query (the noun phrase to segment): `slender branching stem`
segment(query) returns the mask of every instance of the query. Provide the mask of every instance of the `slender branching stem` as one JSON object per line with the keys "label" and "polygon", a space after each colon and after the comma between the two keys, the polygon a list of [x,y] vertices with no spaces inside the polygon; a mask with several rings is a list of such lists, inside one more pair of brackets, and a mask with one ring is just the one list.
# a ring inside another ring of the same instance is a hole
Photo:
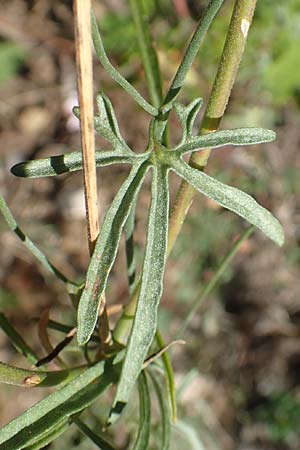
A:
{"label": "slender branching stem", "polygon": [[[251,24],[257,0],[236,0],[225,44],[213,86],[199,134],[209,133],[217,130],[225,111],[242,57],[244,50],[249,28]],[[184,181],[181,184],[171,211],[169,230],[168,250],[171,251],[174,245],[192,201],[196,192],[191,185]],[[192,155],[189,163],[194,167],[203,170],[207,163],[210,153],[210,149],[206,149]]]}

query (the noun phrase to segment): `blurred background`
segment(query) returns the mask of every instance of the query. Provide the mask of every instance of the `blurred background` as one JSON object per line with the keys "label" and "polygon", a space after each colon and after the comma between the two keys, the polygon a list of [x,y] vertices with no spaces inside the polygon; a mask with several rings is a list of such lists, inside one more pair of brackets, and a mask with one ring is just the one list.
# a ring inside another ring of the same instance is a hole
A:
{"label": "blurred background", "polygon": [[[249,33],[247,47],[221,128],[258,126],[277,130],[277,140],[269,144],[244,148],[228,148],[212,155],[206,171],[218,179],[248,192],[278,217],[285,229],[286,243],[281,250],[257,232],[245,242],[218,287],[201,307],[184,336],[188,344],[172,349],[178,389],[179,421],[174,428],[172,450],[187,448],[198,450],[291,450],[300,448],[300,288],[299,284],[300,246],[300,5],[298,0],[258,0],[254,21]],[[21,227],[62,271],[76,281],[83,279],[88,261],[82,179],[81,173],[37,180],[17,179],[10,174],[10,167],[19,161],[64,153],[81,148],[78,122],[72,114],[72,107],[77,105],[73,28],[72,0],[2,0],[0,22],[0,188]],[[199,195],[194,202],[167,267],[166,282],[159,320],[165,341],[172,339],[191,305],[246,225],[242,220]],[[70,324],[76,323],[63,285],[45,275],[0,217],[0,308],[41,357],[46,355],[38,339],[36,318],[49,308],[51,318]],[[144,0],[155,40],[166,90],[171,81],[189,37],[206,4],[207,0]],[[95,11],[100,23],[106,49],[114,65],[146,96],[147,92],[134,28],[126,2],[119,0],[94,1]],[[222,50],[234,2],[226,0],[208,35],[190,72],[180,99],[184,104],[199,96],[207,101]],[[139,151],[146,147],[149,118],[108,76],[95,59],[95,92],[102,90],[109,96],[115,108],[121,130],[129,145]],[[40,390],[30,391],[1,385],[0,390],[0,424],[6,423],[44,395]],[[113,166],[97,172],[101,212],[106,209],[127,172],[126,167]],[[109,304],[123,304],[128,297],[123,243],[111,276],[107,295]],[[147,180],[138,202],[136,240],[140,260],[142,255],[149,197],[149,184]],[[0,357],[3,362],[21,366],[29,366],[15,351],[1,331],[0,336]],[[93,448],[91,443],[71,433],[65,448]],[[180,137],[177,119],[171,114],[170,129],[175,143]],[[117,437],[120,448],[128,448],[124,429]],[[176,192],[178,180],[171,175],[172,193]],[[107,148],[107,144],[97,136],[97,148]],[[63,442],[59,440],[49,448],[60,449]],[[52,333],[52,343],[58,342],[58,334]]]}

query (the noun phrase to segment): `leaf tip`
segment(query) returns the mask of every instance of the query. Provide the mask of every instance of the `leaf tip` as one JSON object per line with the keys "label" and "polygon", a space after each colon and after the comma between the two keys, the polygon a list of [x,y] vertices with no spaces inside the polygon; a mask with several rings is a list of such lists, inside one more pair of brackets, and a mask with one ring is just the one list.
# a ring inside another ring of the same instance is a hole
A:
{"label": "leaf tip", "polygon": [[109,414],[109,416],[107,420],[107,425],[111,425],[115,423],[119,418],[123,410],[126,405],[126,403],[121,401],[116,401],[118,402],[115,402]]}
{"label": "leaf tip", "polygon": [[285,237],[283,228],[279,222],[278,233],[277,231],[276,241],[274,238],[275,243],[280,247],[283,246],[283,245],[285,241]]}
{"label": "leaf tip", "polygon": [[90,332],[89,328],[82,324],[80,320],[79,320],[78,324],[77,337],[77,342],[79,346],[83,346],[88,343],[89,340],[92,334],[93,330],[91,331]]}
{"label": "leaf tip", "polygon": [[15,165],[10,169],[10,170],[13,175],[19,177],[26,177],[26,172],[25,168],[24,163],[19,163]]}
{"label": "leaf tip", "polygon": [[267,129],[265,130],[266,134],[266,137],[268,141],[268,142],[272,142],[272,141],[276,140],[277,135],[275,131]]}
{"label": "leaf tip", "polygon": [[72,109],[72,111],[76,118],[77,117],[79,120],[80,116],[80,108],[78,106],[74,106]]}

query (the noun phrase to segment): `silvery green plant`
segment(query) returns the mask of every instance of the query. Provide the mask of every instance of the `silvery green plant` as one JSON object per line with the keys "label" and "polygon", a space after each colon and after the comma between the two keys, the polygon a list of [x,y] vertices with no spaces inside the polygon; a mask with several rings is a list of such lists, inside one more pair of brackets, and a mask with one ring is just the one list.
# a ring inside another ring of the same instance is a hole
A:
{"label": "silvery green plant", "polygon": [[[98,313],[106,287],[108,278],[115,260],[122,233],[125,232],[128,266],[131,316],[123,314],[112,333],[112,339],[98,358],[84,366],[51,372],[43,370],[25,370],[0,363],[0,381],[26,387],[62,385],[57,390],[0,430],[0,449],[8,450],[41,448],[59,436],[72,422],[100,448],[114,449],[101,434],[92,430],[80,419],[79,414],[94,402],[111,384],[116,383],[117,388],[108,423],[117,420],[128,401],[137,381],[140,403],[140,423],[133,450],[147,449],[150,435],[150,408],[149,379],[157,396],[161,411],[162,439],[160,449],[169,449],[171,408],[175,417],[174,383],[170,363],[157,327],[157,312],[163,289],[163,280],[168,250],[169,216],[169,171],[174,172],[197,191],[246,220],[278,245],[282,245],[284,239],[282,227],[276,218],[247,194],[208,175],[196,165],[185,162],[183,155],[203,152],[209,149],[222,149],[228,145],[249,145],[273,141],[276,137],[273,131],[260,128],[243,128],[194,134],[194,123],[203,102],[199,97],[187,105],[182,104],[177,98],[189,69],[197,54],[204,37],[224,0],[211,0],[193,35],[169,89],[163,98],[159,69],[149,30],[143,12],[142,2],[131,0],[130,4],[140,45],[151,101],[147,101],[111,64],[105,52],[95,17],[92,14],[92,31],[95,50],[103,67],[111,76],[151,117],[147,148],[137,153],[132,150],[121,135],[112,103],[102,91],[96,97],[98,112],[94,119],[95,130],[107,141],[109,148],[96,151],[96,163],[98,167],[123,163],[131,166],[130,172],[117,193],[105,216],[87,272],[85,283],[79,286],[69,280],[53,266],[32,241],[20,230],[4,200],[0,196],[0,208],[9,226],[46,269],[66,283],[67,290],[77,308],[77,342],[82,348],[99,342],[99,336],[94,332],[99,323]],[[82,169],[82,152],[73,153],[20,163],[12,168],[12,174],[21,177],[32,178],[53,176]],[[134,245],[133,240],[135,206],[139,192],[148,171],[151,175],[151,201],[149,209],[145,251],[140,275],[136,278],[133,266]],[[2,314],[0,318],[1,327],[18,350],[33,363],[39,359]],[[171,147],[168,138],[168,118],[172,109],[177,114],[181,127],[181,141]],[[156,358],[162,355],[170,403],[166,401],[160,373],[155,364]],[[49,321],[48,325],[62,332],[70,331],[69,327]],[[155,337],[161,351],[149,357],[149,353]],[[74,114],[79,118],[79,108],[74,108]]]}

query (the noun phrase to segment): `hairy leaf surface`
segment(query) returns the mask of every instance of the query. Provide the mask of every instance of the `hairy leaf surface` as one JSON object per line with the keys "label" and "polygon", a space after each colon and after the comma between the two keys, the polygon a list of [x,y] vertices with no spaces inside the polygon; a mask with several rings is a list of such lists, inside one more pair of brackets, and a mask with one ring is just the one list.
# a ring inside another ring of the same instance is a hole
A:
{"label": "hairy leaf surface", "polygon": [[[15,176],[29,178],[34,178],[59,175],[64,173],[82,170],[83,166],[82,157],[82,152],[72,152],[70,153],[35,160],[22,162],[17,164],[11,168],[11,171]],[[128,153],[122,149],[118,149],[109,151],[99,151],[95,152],[96,164],[97,167],[103,167],[108,165],[122,163],[132,164],[140,157],[132,152]]]}
{"label": "hairy leaf surface", "polygon": [[80,299],[78,310],[78,330],[77,337],[79,345],[85,344],[89,339],[94,329],[97,320],[100,301],[105,289],[108,276],[116,256],[118,246],[122,230],[130,211],[132,205],[140,188],[150,163],[146,161],[141,164],[133,166],[129,175],[121,187],[107,212],[98,238],[96,244],[87,273],[86,284]]}
{"label": "hairy leaf surface", "polygon": [[0,430],[0,450],[17,450],[36,443],[42,440],[60,427],[63,432],[66,420],[72,415],[80,411],[95,401],[95,400],[116,378],[120,369],[119,358],[116,358],[115,363],[112,359],[105,362],[100,362],[88,369],[65,386],[47,397],[29,409],[24,413],[12,421]]}
{"label": "hairy leaf surface", "polygon": [[131,391],[140,372],[156,331],[157,321],[157,310],[162,292],[163,277],[166,258],[169,202],[168,181],[168,170],[164,167],[158,166],[153,168],[153,174],[151,194],[151,202],[148,225],[147,236],[147,241],[143,266],[141,283],[135,316],[130,336],[122,371],[121,377],[118,386],[111,418],[114,422],[114,414],[118,415],[120,411],[127,402]]}
{"label": "hairy leaf surface", "polygon": [[178,146],[175,150],[180,154],[184,154],[193,151],[205,148],[216,148],[228,145],[252,145],[266,142],[270,142],[276,139],[276,134],[274,131],[261,128],[241,128],[237,129],[216,131],[212,133],[206,134],[191,138],[187,143]]}
{"label": "hairy leaf surface", "polygon": [[224,184],[202,172],[191,167],[182,160],[172,159],[172,169],[194,187],[198,191],[215,201],[222,206],[232,211],[246,220],[258,228],[279,246],[283,244],[284,240],[284,236],[282,227],[278,220],[267,210],[261,206],[249,195],[235,188]]}

